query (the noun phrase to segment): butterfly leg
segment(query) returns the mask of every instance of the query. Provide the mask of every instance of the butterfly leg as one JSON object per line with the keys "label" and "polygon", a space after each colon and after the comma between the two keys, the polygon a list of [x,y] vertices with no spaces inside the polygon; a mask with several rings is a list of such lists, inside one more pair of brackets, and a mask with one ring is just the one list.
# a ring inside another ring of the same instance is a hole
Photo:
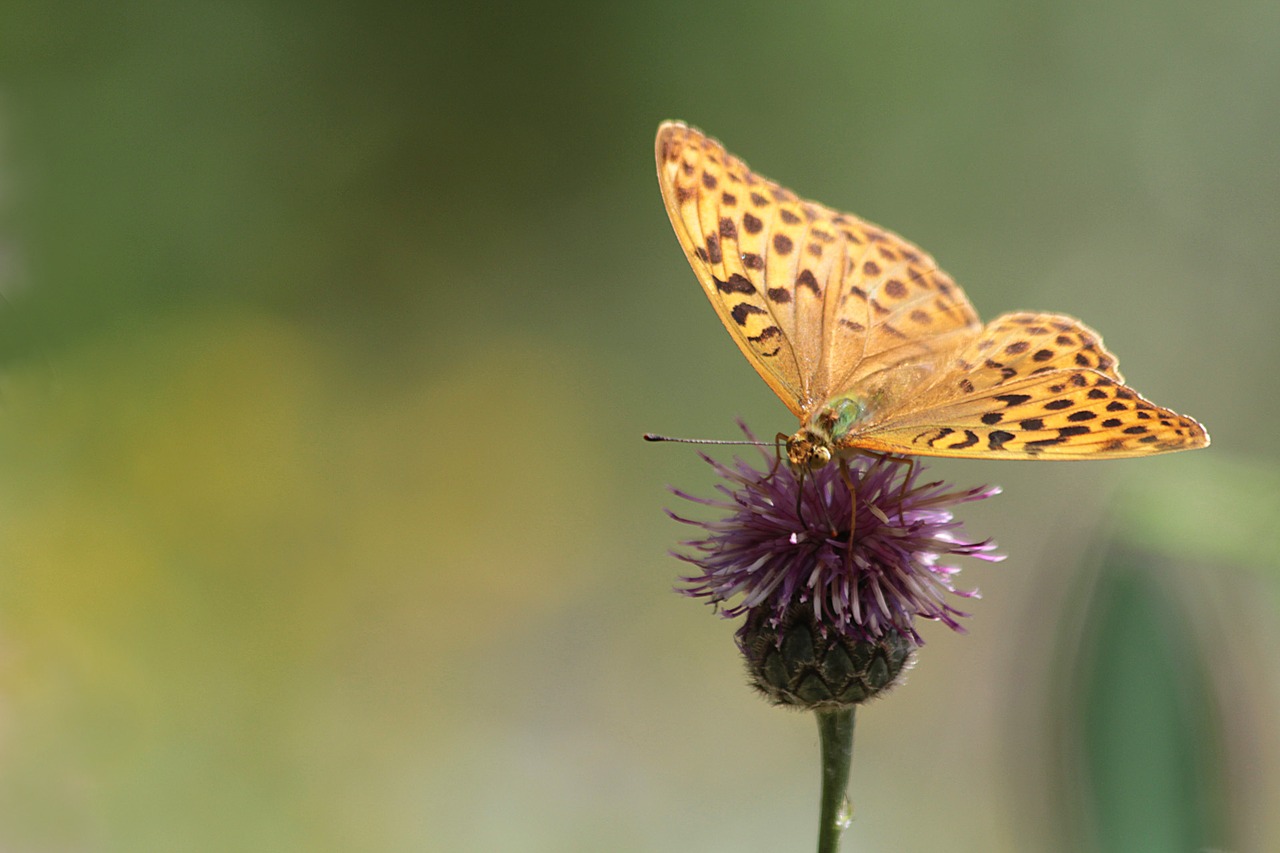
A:
{"label": "butterfly leg", "polygon": [[777,467],[782,461],[784,453],[784,448],[788,437],[785,433],[779,432],[775,437],[775,467],[770,471],[770,476],[776,473]]}
{"label": "butterfly leg", "polygon": [[904,509],[906,505],[906,494],[909,487],[913,481],[916,470],[917,461],[915,457],[898,457],[892,456],[888,457],[897,464],[902,464],[904,461],[907,465],[907,472],[903,480],[899,496],[898,506],[899,508],[899,522],[905,524],[905,519],[903,515]]}
{"label": "butterfly leg", "polygon": [[917,460],[915,457],[875,452],[866,452],[876,459],[887,464],[907,466],[907,471],[902,481],[897,502],[899,510],[899,521],[905,524],[905,518],[903,514],[906,503],[906,497],[908,489],[912,482],[916,471]]}
{"label": "butterfly leg", "polygon": [[803,495],[807,472],[807,469],[801,469],[793,474],[797,480],[796,509],[796,515],[799,522],[802,527],[807,528],[807,523],[804,518],[803,513]]}
{"label": "butterfly leg", "polygon": [[851,511],[849,535],[849,551],[851,554],[854,538],[854,533],[856,528],[857,508],[857,489],[853,480],[847,461],[843,457],[839,459],[839,464],[841,475],[849,491],[851,500]]}
{"label": "butterfly leg", "polygon": [[[791,471],[797,480],[796,507],[796,515],[802,526],[805,526],[802,501],[803,491],[807,471],[802,468],[797,471]],[[783,449],[788,438],[787,434],[780,432],[775,437],[776,460],[769,476],[776,476],[778,468],[782,464],[783,454]]]}

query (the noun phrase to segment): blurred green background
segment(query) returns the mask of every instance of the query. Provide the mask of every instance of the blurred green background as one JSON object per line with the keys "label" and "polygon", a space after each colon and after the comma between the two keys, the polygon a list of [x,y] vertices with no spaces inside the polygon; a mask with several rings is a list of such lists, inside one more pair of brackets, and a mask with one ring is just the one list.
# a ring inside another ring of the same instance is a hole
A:
{"label": "blurred green background", "polygon": [[660,119],[684,118],[795,190],[900,231],[936,255],[985,317],[1020,308],[1071,312],[1098,328],[1144,395],[1205,421],[1215,442],[1208,452],[1093,464],[936,463],[932,469],[960,485],[1000,482],[1007,495],[963,511],[971,533],[998,537],[1008,561],[967,567],[963,580],[984,590],[964,637],[933,625],[909,683],[860,713],[848,850],[1280,850],[1280,602],[1276,238],[1280,220],[1280,5],[1264,2],[538,4],[473,6],[276,2],[0,2],[0,469],[0,849],[30,851],[719,851],[812,849],[817,811],[817,732],[811,718],[769,708],[746,689],[728,623],[670,591],[680,566],[665,553],[684,532],[664,517],[667,483],[705,492],[712,477],[689,449],[642,445],[643,430],[732,438],[737,415],[768,435],[793,423],[719,327],[675,241],[658,196],[651,142]]}

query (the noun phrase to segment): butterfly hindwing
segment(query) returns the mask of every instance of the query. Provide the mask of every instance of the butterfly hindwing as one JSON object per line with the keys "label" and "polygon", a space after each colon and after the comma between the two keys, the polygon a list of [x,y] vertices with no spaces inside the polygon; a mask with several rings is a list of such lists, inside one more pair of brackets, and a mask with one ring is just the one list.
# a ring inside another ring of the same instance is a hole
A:
{"label": "butterfly hindwing", "polygon": [[[1208,437],[1196,421],[1149,402],[1133,391],[1094,371],[1078,370],[1031,378],[935,411],[914,425],[894,425],[866,431],[850,447],[908,455],[1014,459],[1085,459],[1136,456],[1206,446]],[[1051,390],[1065,383],[1073,389],[1055,393]]]}
{"label": "butterfly hindwing", "polygon": [[1075,319],[1061,315],[1017,313],[997,317],[976,339],[955,354],[949,365],[914,397],[880,413],[847,438],[848,446],[904,454],[1019,459],[1043,458],[1074,459],[1133,456],[1204,446],[1208,441],[1204,429],[1192,419],[1152,404],[1124,384],[1115,360],[1094,332]]}

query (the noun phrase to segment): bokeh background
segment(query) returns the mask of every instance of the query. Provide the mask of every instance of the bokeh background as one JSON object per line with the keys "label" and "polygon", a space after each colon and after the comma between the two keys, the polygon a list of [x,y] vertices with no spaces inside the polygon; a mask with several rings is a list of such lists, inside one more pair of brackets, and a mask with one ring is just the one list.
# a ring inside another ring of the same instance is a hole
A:
{"label": "bokeh background", "polygon": [[651,142],[659,120],[680,117],[719,137],[763,174],[908,235],[935,255],[986,317],[1021,307],[1074,313],[1101,330],[1142,393],[1205,421],[1215,441],[1207,452],[1095,464],[936,463],[933,470],[958,484],[1001,483],[1006,496],[963,511],[971,533],[996,536],[1009,560],[967,567],[964,580],[983,589],[965,637],[933,625],[909,683],[859,714],[849,850],[1280,850],[1280,576],[1276,236],[1280,231],[1280,5],[1264,2],[553,3],[514,5],[263,2],[5,2],[0,2],[0,668],[0,849],[18,851],[719,851],[812,849],[817,811],[817,737],[812,719],[767,707],[745,687],[728,622],[671,591],[680,566],[665,553],[684,532],[663,516],[668,484],[706,491],[712,476],[691,449],[641,444],[642,431],[733,438],[738,415],[768,435],[792,421],[722,331],[677,247],[657,193]]}

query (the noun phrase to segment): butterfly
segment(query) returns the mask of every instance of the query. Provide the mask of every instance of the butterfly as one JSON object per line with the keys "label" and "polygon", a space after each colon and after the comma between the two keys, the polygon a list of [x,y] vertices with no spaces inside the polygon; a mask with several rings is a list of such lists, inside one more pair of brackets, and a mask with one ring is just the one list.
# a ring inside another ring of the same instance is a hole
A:
{"label": "butterfly", "polygon": [[794,192],[755,173],[717,141],[680,122],[664,122],[656,138],[657,172],[666,209],[689,262],[724,326],[757,372],[800,420],[800,428],[786,440],[787,459],[797,470],[815,469],[860,452],[913,456],[1070,460],[1133,457],[1208,446],[1209,436],[1197,421],[1148,401],[1127,385],[1098,334],[1078,320],[1059,314],[1014,311],[983,325],[960,287],[922,250],[897,235],[860,218],[798,197]]}

